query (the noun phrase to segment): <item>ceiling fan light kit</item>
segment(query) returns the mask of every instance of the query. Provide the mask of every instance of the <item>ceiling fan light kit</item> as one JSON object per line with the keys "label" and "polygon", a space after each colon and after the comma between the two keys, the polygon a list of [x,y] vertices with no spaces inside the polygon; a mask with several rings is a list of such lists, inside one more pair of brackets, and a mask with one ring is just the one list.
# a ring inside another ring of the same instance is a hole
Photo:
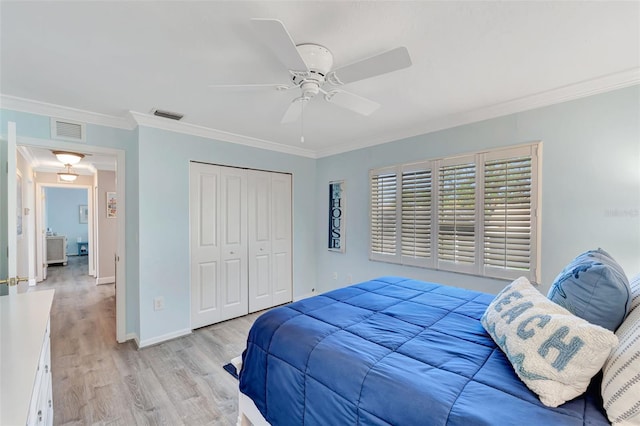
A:
{"label": "ceiling fan light kit", "polygon": [[282,22],[275,19],[253,18],[251,23],[258,36],[270,49],[289,72],[292,85],[276,84],[214,85],[209,87],[274,87],[278,90],[287,90],[298,87],[301,91],[301,96],[293,99],[281,118],[281,123],[289,123],[297,121],[301,116],[305,105],[319,93],[324,94],[323,100],[365,116],[369,115],[379,108],[380,104],[358,95],[342,90],[332,88],[324,89],[325,85],[339,86],[409,67],[412,63],[406,47],[400,47],[333,70],[333,55],[329,49],[319,44],[307,43],[296,45]]}

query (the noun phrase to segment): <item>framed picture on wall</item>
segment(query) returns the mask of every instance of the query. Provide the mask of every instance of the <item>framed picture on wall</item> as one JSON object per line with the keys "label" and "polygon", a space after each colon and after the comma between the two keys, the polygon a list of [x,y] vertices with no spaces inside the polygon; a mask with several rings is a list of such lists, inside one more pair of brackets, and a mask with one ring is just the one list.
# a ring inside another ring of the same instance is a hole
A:
{"label": "framed picture on wall", "polygon": [[87,205],[80,205],[79,208],[79,223],[84,224],[84,223],[88,223],[88,209]]}
{"label": "framed picture on wall", "polygon": [[117,199],[116,192],[107,192],[106,195],[106,207],[107,205],[106,213],[106,217],[109,218],[116,218],[117,216]]}
{"label": "framed picture on wall", "polygon": [[329,212],[328,235],[328,248],[330,251],[345,252],[345,181],[333,181],[329,183]]}

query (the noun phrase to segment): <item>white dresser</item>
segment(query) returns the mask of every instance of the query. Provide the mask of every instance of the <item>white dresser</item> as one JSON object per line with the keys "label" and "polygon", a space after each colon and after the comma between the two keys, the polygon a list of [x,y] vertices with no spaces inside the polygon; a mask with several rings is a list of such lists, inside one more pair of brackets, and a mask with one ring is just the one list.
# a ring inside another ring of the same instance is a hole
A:
{"label": "white dresser", "polygon": [[67,255],[66,251],[67,241],[66,236],[46,236],[46,242],[47,264],[52,264],[61,263],[66,266],[67,264]]}
{"label": "white dresser", "polygon": [[54,289],[0,297],[0,425],[7,426],[38,425],[53,425],[53,406],[50,355],[50,312],[54,294]]}

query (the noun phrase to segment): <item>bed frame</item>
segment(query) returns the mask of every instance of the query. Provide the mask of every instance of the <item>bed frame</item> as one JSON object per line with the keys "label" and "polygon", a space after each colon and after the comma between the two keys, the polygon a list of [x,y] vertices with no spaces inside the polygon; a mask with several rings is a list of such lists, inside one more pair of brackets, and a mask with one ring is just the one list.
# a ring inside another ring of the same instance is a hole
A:
{"label": "bed frame", "polygon": [[[268,426],[270,425],[262,415],[254,403],[249,397],[242,393],[240,391],[238,386],[238,413],[237,426]],[[242,367],[242,356],[237,357],[232,359],[231,362],[239,373]]]}

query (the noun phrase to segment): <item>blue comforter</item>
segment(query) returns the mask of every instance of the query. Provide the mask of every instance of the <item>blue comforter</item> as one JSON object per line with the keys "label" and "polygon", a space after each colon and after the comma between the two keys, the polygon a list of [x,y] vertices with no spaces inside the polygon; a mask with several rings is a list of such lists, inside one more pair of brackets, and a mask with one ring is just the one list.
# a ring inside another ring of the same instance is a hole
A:
{"label": "blue comforter", "polygon": [[259,317],[250,331],[240,376],[240,391],[252,399],[264,417],[273,425],[498,425],[521,424],[562,425],[608,424],[601,407],[597,385],[586,394],[557,408],[546,407],[517,377],[507,359],[478,321],[494,296],[482,293],[397,277],[385,277],[337,290],[271,310]]}

